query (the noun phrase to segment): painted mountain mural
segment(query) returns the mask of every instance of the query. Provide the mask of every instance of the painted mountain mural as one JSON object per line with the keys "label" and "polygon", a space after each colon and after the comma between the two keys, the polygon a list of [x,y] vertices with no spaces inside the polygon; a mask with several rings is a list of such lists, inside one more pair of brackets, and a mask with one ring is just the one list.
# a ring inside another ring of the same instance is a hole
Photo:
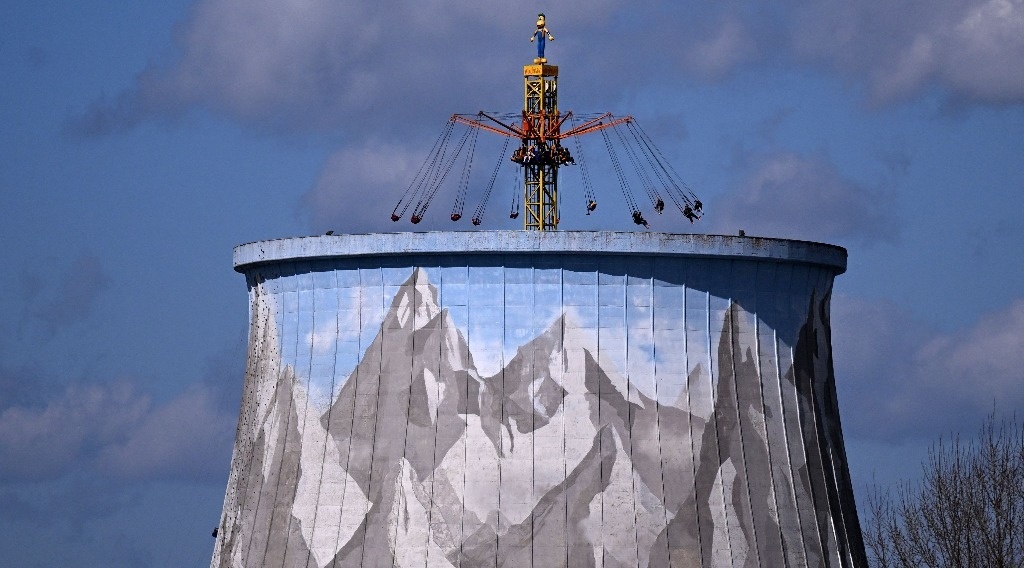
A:
{"label": "painted mountain mural", "polygon": [[375,337],[324,404],[311,393],[313,382],[282,361],[278,312],[256,282],[252,290],[250,353],[232,470],[212,566],[408,567],[487,566],[528,567],[740,567],[865,566],[838,418],[831,358],[828,296],[808,298],[806,317],[788,356],[765,351],[756,318],[734,301],[725,309],[707,348],[715,350],[717,365],[693,364],[670,396],[637,386],[651,382],[600,359],[599,334],[581,324],[568,308],[537,336],[524,342],[495,374],[482,377],[463,331],[439,300],[439,291],[423,269],[415,269],[391,300]]}

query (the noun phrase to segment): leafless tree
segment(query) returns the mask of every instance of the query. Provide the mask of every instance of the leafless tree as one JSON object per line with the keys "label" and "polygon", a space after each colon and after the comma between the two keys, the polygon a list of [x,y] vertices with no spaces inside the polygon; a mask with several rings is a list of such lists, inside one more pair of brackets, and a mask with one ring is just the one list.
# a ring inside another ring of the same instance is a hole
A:
{"label": "leafless tree", "polygon": [[902,484],[895,494],[875,488],[868,497],[871,517],[865,532],[865,540],[872,566],[880,568],[910,567],[951,568],[958,567],[1001,568],[1024,568],[1024,424],[998,422],[991,414],[982,427],[978,439],[964,442],[957,436],[950,442],[940,440],[930,449],[919,484]]}

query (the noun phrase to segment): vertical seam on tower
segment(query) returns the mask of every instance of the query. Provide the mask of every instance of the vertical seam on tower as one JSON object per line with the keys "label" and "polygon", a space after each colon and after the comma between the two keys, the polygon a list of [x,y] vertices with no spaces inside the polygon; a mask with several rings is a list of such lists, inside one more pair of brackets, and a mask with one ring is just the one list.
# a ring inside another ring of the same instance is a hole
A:
{"label": "vertical seam on tower", "polygon": [[[306,565],[308,566],[316,540],[316,530],[319,517],[319,506],[323,488],[323,477],[326,459],[327,448],[331,441],[329,430],[331,412],[333,407],[337,360],[338,339],[340,334],[337,308],[335,308],[334,320],[335,326],[331,375],[331,388],[329,394],[327,410],[327,425],[324,429],[324,444],[320,462],[320,474],[314,506],[314,514],[309,545],[307,549]],[[337,282],[337,273],[335,269],[334,274],[334,284],[331,288],[337,300],[338,291]],[[316,287],[314,284],[314,325],[313,332],[315,338],[316,328],[315,307]],[[310,395],[307,391],[307,408]],[[312,346],[315,346],[315,340],[311,340]],[[311,376],[310,382],[312,382],[312,371]]]}
{"label": "vertical seam on tower", "polygon": [[[372,486],[374,469],[373,464],[374,463],[377,426],[379,419],[380,397],[380,380],[383,372],[384,360],[384,342],[387,335],[386,325],[387,315],[385,308],[386,301],[384,294],[383,270],[378,268],[381,278],[380,290],[381,294],[381,308],[383,315],[381,325],[380,355],[378,359],[377,390],[375,402],[374,425],[370,448],[370,460],[367,485],[367,511],[363,514],[367,516],[372,508]],[[364,564],[366,548],[366,539],[368,528],[364,528],[360,556],[360,567]]]}
{"label": "vertical seam on tower", "polygon": [[[688,294],[689,286],[683,283],[683,302],[682,306],[683,314],[683,332],[684,382],[684,390],[686,397],[688,436],[690,448],[690,468],[692,475],[692,490],[694,498],[694,512],[698,550],[698,554],[701,558],[701,563],[704,564],[700,516],[700,505],[697,501],[698,494],[697,489],[697,452],[694,446],[693,417],[693,406],[690,395],[689,344],[688,313]],[[668,531],[666,541],[669,542],[670,531]],[[680,508],[685,504],[685,500],[680,502]],[[675,512],[678,516],[679,511]]]}
{"label": "vertical seam on tower", "polygon": [[[706,344],[708,348],[709,382],[712,407],[711,421],[714,426],[708,425],[704,427],[713,427],[715,435],[714,443],[718,460],[716,477],[720,476],[722,463],[720,438],[718,428],[718,419],[716,410],[718,397],[715,380],[714,380],[716,368],[714,364],[713,345],[711,338],[711,296],[710,291],[705,291]],[[733,558],[729,528],[729,516],[727,512],[724,483],[722,483],[720,495],[722,504],[723,518],[725,522],[725,540],[731,566],[733,563]],[[712,547],[715,545],[714,530],[712,526]],[[713,547],[711,553],[713,558],[715,552]],[[719,382],[721,377],[719,372]]]}
{"label": "vertical seam on tower", "polygon": [[[334,443],[333,435],[330,430],[333,408],[343,385],[338,384],[338,368],[339,342],[342,334],[340,315],[340,310],[335,315],[335,332],[332,368],[332,383],[330,397],[327,412],[327,417],[325,429],[325,461],[328,444]],[[337,304],[340,308],[341,302],[341,288],[338,284],[338,271],[335,270],[335,288],[334,292]],[[343,501],[339,503],[338,526],[340,531]],[[343,476],[340,481],[342,485],[341,495],[343,499],[346,480]],[[338,533],[336,535],[333,547],[337,548]],[[347,462],[343,471],[347,474],[348,470]],[[321,474],[321,486],[324,478]],[[331,558],[337,555],[337,550]]]}
{"label": "vertical seam on tower", "polygon": [[[442,306],[444,285],[442,273],[439,267],[438,274],[438,313],[437,317],[439,326],[437,336],[439,337],[437,378],[436,385],[436,404],[433,418],[434,428],[434,436],[431,457],[431,467],[429,475],[431,480],[429,496],[427,506],[426,549],[424,561],[424,566],[429,566],[430,548],[432,524],[432,515],[434,507],[434,488],[436,481],[437,453],[437,443],[441,403],[442,365],[442,356],[447,335],[447,331],[445,325],[444,310]],[[458,414],[458,402],[454,411]],[[467,391],[468,389],[468,377],[467,379]]]}
{"label": "vertical seam on tower", "polygon": [[[405,426],[403,437],[403,449],[401,457],[400,479],[395,482],[404,484],[404,475],[408,464],[411,470],[410,475],[415,475],[415,470],[408,458],[407,454],[409,446],[408,442],[411,418],[413,387],[415,381],[416,359],[417,303],[417,299],[420,271],[419,267],[414,266],[411,278],[412,285],[410,303],[411,312],[409,316],[412,326],[409,339],[410,345],[410,350],[408,355],[410,366],[408,378],[409,384],[407,391],[407,404]],[[398,534],[399,522],[397,518],[394,522],[394,531],[391,535],[389,545],[393,546],[394,554],[401,548],[398,544]],[[403,500],[408,498],[404,493],[404,486],[401,496]],[[411,487],[413,491],[413,498],[418,500],[415,494],[415,489]],[[406,505],[406,514],[410,514]],[[418,476],[415,483],[419,483]],[[427,532],[429,537],[429,527]]]}
{"label": "vertical seam on tower", "polygon": [[[806,459],[809,461],[812,452],[816,454],[820,469],[821,482],[824,482],[824,461],[821,452],[821,443],[818,425],[819,415],[817,405],[816,385],[814,383],[814,369],[813,358],[807,374],[809,390],[808,404],[811,421],[812,445],[805,444]],[[819,541],[822,551],[823,560],[826,567],[831,566],[830,551],[828,547],[829,535],[822,530],[822,519],[820,519],[817,505],[819,498],[823,497],[825,502],[825,510],[829,512],[827,488],[826,486],[824,496],[819,496],[815,488],[815,479],[811,478],[810,483],[815,521],[815,526],[818,531]],[[811,332],[813,336],[814,300],[814,293],[812,288],[810,307],[810,321],[812,325]],[[805,288],[810,284],[810,273],[808,272],[806,279]],[[813,347],[817,348],[816,341]],[[811,472],[810,467],[807,472]]]}
{"label": "vertical seam on tower", "polygon": [[[761,561],[758,545],[757,529],[754,521],[753,508],[753,501],[751,494],[749,465],[747,460],[743,427],[743,418],[740,407],[739,391],[740,387],[740,378],[737,373],[737,359],[742,360],[744,355],[739,340],[737,331],[738,321],[737,309],[739,305],[734,298],[730,298],[730,305],[727,317],[729,318],[730,363],[731,367],[733,384],[733,396],[735,404],[737,422],[736,427],[739,439],[739,445],[740,461],[743,466],[743,479],[747,500],[747,509],[753,541],[752,546],[748,546],[748,555],[752,549],[759,566]],[[737,517],[743,516],[743,511],[738,511]],[[735,261],[731,261],[735,267]]]}
{"label": "vertical seam on tower", "polygon": [[[531,413],[531,458],[530,519],[531,534],[530,543],[530,566],[533,567],[536,552],[535,543],[535,512],[533,508],[537,482],[536,469],[536,444],[537,440],[536,433],[537,429],[536,424],[536,401],[537,391],[535,386],[538,374],[536,358],[536,351],[535,346],[529,354],[530,381],[528,391],[530,397]],[[503,290],[507,290],[508,280],[505,267],[503,271],[503,279],[504,283]],[[507,295],[505,295],[503,313],[507,310]],[[533,336],[532,327],[533,314],[531,313],[530,335]],[[503,325],[503,343],[505,333]],[[504,358],[504,344],[502,352]],[[533,276],[531,271],[531,281]]]}
{"label": "vertical seam on tower", "polygon": [[[812,434],[811,444],[805,444],[805,457],[809,462],[812,452],[817,454],[820,470],[819,475],[824,476],[824,470],[821,453],[821,442],[818,435],[818,421],[817,402],[813,380],[813,376],[809,376],[808,381],[810,388],[808,403]],[[818,496],[814,486],[816,481],[812,478],[810,484],[814,516],[824,563],[826,567],[830,566],[830,551],[828,545],[829,535],[822,531],[822,520],[819,516],[818,506]],[[825,510],[828,511],[828,498],[826,489],[824,497],[825,503]],[[808,474],[814,473],[808,466]]]}
{"label": "vertical seam on tower", "polygon": [[[358,403],[359,383],[359,369],[365,355],[362,345],[363,323],[363,289],[361,277],[361,266],[357,264],[355,269],[357,280],[357,297],[356,318],[357,322],[356,337],[357,360],[350,376],[345,382],[354,381],[353,390],[353,404],[350,419],[348,446],[346,450],[344,471],[346,475],[343,481],[339,514],[339,522],[335,540],[336,547],[341,537],[342,522],[344,518],[345,504],[349,482],[351,478],[350,472],[352,440],[354,436],[356,411]],[[336,552],[331,562],[332,566],[336,565],[338,552]],[[339,306],[340,304],[340,285],[339,287]],[[329,426],[328,422],[328,436],[330,437]],[[350,539],[356,535],[352,534]]]}
{"label": "vertical seam on tower", "polygon": [[[598,422],[597,427],[599,455],[599,482],[602,489],[600,493],[601,513],[601,566],[603,567],[606,554],[604,512],[605,489],[604,454],[603,448],[604,426],[601,415],[602,404],[601,387],[602,381],[597,380],[597,408]],[[594,276],[597,281],[594,287],[594,306],[596,313],[597,345],[597,352],[594,356],[597,368],[601,373],[601,335],[600,284],[596,270]]]}
{"label": "vertical seam on tower", "polygon": [[[566,322],[566,317],[564,293],[564,265],[559,258],[558,278],[560,322],[560,359],[558,367],[562,375],[559,382],[562,392],[562,444],[563,480],[568,479],[568,460],[567,456],[568,446],[566,426],[566,410],[565,403],[567,392],[565,388],[565,373],[568,357],[565,346]],[[565,549],[566,568],[568,568],[570,559],[570,538],[569,501],[568,486],[563,491],[563,498],[565,505],[564,530],[563,534]]]}
{"label": "vertical seam on tower", "polygon": [[[760,326],[761,320],[757,314],[762,308],[758,305],[754,315],[754,333],[755,363],[758,380],[758,387],[761,403],[761,410],[765,425],[765,446],[768,459],[767,463],[771,494],[771,501],[776,513],[776,520],[778,524],[778,534],[784,565],[788,566],[788,560],[785,553],[785,546],[779,514],[780,509],[778,501],[778,493],[776,488],[772,445],[767,420],[767,404],[765,400],[764,388],[765,380],[762,367],[761,354]],[[755,268],[755,294],[759,288],[756,284],[757,265]]]}
{"label": "vertical seam on tower", "polygon": [[[500,565],[500,534],[502,517],[501,512],[502,477],[502,462],[504,457],[504,447],[503,438],[505,414],[504,403],[506,395],[505,390],[505,373],[503,356],[504,352],[504,328],[505,324],[504,309],[505,304],[504,271],[502,271],[502,297],[501,324],[502,336],[499,342],[499,373],[501,377],[501,391],[499,415],[499,444],[497,468],[498,477],[497,490],[497,500],[495,534],[495,550],[494,559],[496,568]],[[509,436],[511,440],[511,423],[508,424]]]}
{"label": "vertical seam on tower", "polygon": [[[309,409],[312,379],[312,359],[314,355],[314,349],[316,329],[316,288],[311,265],[309,275],[310,280],[311,310],[310,317],[312,321],[310,339],[310,351],[307,371],[305,404],[302,413],[302,417],[297,424],[299,448],[299,453],[296,467],[295,492],[293,492],[291,508],[294,512],[294,504],[298,489],[299,475],[302,470],[302,448],[305,437],[306,417]],[[282,567],[286,564],[292,524],[295,514],[289,514],[285,538],[284,552],[282,556]],[[301,300],[298,309],[300,327],[302,322]],[[296,349],[300,342],[297,326],[296,341]],[[299,379],[296,372],[295,382],[298,387]],[[314,527],[316,510],[314,505]],[[310,550],[307,549],[307,563]],[[322,459],[321,461],[321,474],[322,472]],[[296,350],[296,358],[298,354]]]}
{"label": "vertical seam on tower", "polygon": [[629,336],[629,321],[628,312],[629,308],[628,287],[628,275],[624,275],[622,288],[623,308],[625,374],[626,374],[627,430],[629,437],[629,456],[631,465],[629,469],[631,490],[631,496],[633,504],[634,520],[633,528],[635,557],[639,566],[640,562],[638,517],[636,500],[635,459],[633,454],[632,423],[633,419],[632,404],[630,400],[630,391],[633,387],[630,377]]}
{"label": "vertical seam on tower", "polygon": [[[779,401],[781,416],[783,439],[785,446],[785,465],[788,472],[786,479],[790,493],[793,499],[793,511],[797,522],[800,547],[798,550],[803,558],[803,563],[806,564],[806,544],[803,533],[802,520],[800,515],[796,491],[796,483],[792,460],[790,439],[788,427],[787,411],[785,401],[785,396],[782,391],[783,381],[779,356],[777,331],[772,329],[772,339],[777,379],[779,383]],[[788,566],[790,556],[787,554],[786,561]],[[783,545],[786,545],[785,537],[783,537]]]}
{"label": "vertical seam on tower", "polygon": [[[745,485],[746,501],[746,512],[749,516],[752,536],[754,540],[748,548],[748,555],[753,551],[760,567],[761,564],[761,554],[758,548],[758,530],[754,520],[754,499],[751,495],[751,474],[746,456],[745,436],[743,434],[743,417],[739,405],[739,377],[736,371],[736,363],[737,359],[741,361],[744,355],[739,340],[737,331],[739,306],[734,297],[729,297],[729,308],[726,316],[729,320],[729,362],[732,372],[732,398],[735,403],[736,415],[736,433],[739,443],[739,462],[743,468],[743,485]],[[737,260],[729,261],[734,273]],[[737,509],[737,520],[742,517],[744,512]]]}
{"label": "vertical seam on tower", "polygon": [[[735,305],[734,299],[730,294],[728,307],[725,316],[728,332],[728,364],[731,376],[732,384],[731,388],[736,420],[735,427],[739,448],[739,465],[733,459],[733,464],[735,471],[732,489],[732,495],[729,496],[735,512],[736,522],[745,539],[747,532],[743,530],[744,512],[738,505],[742,505],[742,495],[740,504],[735,503],[736,484],[741,480],[746,486],[748,474],[746,459],[743,443],[742,420],[739,409],[739,399],[738,395],[739,385],[736,368],[737,347]],[[747,505],[748,511],[750,506],[749,485],[746,489]],[[731,554],[731,562],[735,565],[736,560],[735,556]],[[756,534],[753,543],[756,556]],[[729,537],[731,551],[732,535],[730,530]],[[719,372],[719,385],[721,385],[722,376]],[[723,362],[719,359],[719,367],[723,367]],[[753,524],[753,519],[751,514],[749,523]],[[728,505],[725,510],[728,519]],[[739,473],[742,466],[742,479]],[[751,547],[748,545],[747,550],[748,554]]]}
{"label": "vertical seam on tower", "polygon": [[[810,455],[811,450],[807,444],[814,440],[807,440],[804,428],[804,412],[800,396],[799,383],[801,379],[798,374],[797,362],[793,353],[795,348],[790,346],[790,357],[792,364],[796,399],[797,423],[800,434],[801,450],[803,454],[804,465],[808,478],[808,489],[810,500],[810,511],[813,518],[812,528],[817,541],[817,548],[820,552],[825,566],[829,566],[828,558],[824,538],[820,530],[815,493],[813,474],[811,470]],[[814,402],[813,393],[809,395],[808,404],[812,422],[812,431],[816,438],[816,428],[814,424]],[[807,281],[810,276],[805,276],[802,289],[806,289]],[[801,340],[799,332],[795,343],[799,343]],[[790,283],[790,290],[792,291],[793,281],[791,276]]]}
{"label": "vertical seam on tower", "polygon": [[[243,417],[251,405],[244,405],[247,397],[247,389],[254,389],[253,383],[261,383],[265,375],[260,373],[260,367],[266,364],[260,356],[269,322],[265,321],[261,326],[258,321],[263,317],[260,307],[261,303],[262,285],[260,282],[254,289],[253,296],[253,311],[257,324],[256,329],[250,331],[250,340],[254,343],[253,348],[247,352],[252,361],[247,361],[246,383],[243,389]],[[243,490],[237,515],[244,528],[245,519],[244,514],[246,505],[248,504],[249,486],[254,477],[251,470],[255,454],[254,448],[257,437],[255,433],[258,417],[258,384],[256,388],[257,407],[247,418],[249,425],[246,432],[249,438],[246,442],[249,452],[244,477],[245,490]],[[247,558],[254,530],[249,531],[249,542],[246,547]],[[254,517],[253,530],[255,527],[255,513]],[[228,535],[224,535],[225,543]]]}
{"label": "vertical seam on tower", "polygon": [[[783,436],[786,449],[786,457],[789,487],[793,500],[794,512],[799,530],[798,534],[800,545],[799,551],[803,564],[807,564],[807,545],[800,508],[800,500],[797,493],[797,473],[794,468],[792,451],[794,451],[790,435],[789,424],[790,418],[786,417],[796,412],[795,424],[799,427],[799,410],[798,391],[795,384],[796,378],[791,348],[789,357],[790,363],[790,368],[793,373],[793,399],[797,401],[797,408],[787,411],[786,396],[782,389],[783,385],[783,378],[779,347],[778,331],[773,328],[772,333],[774,354],[777,378],[780,386],[779,393],[779,401],[782,414]],[[792,284],[792,273],[790,269],[790,287]],[[778,269],[776,269],[776,276],[778,279]]]}
{"label": "vertical seam on tower", "polygon": [[[253,522],[252,529],[249,536],[249,541],[246,547],[245,559],[248,560],[252,548],[254,536],[257,529],[256,523],[259,510],[262,500],[263,488],[266,481],[261,470],[260,472],[260,480],[256,506],[253,515]],[[277,399],[281,360],[280,346],[277,346],[278,350],[278,362],[277,369],[271,371],[272,376],[271,383],[273,386],[273,393],[271,396],[271,402]],[[274,321],[275,331],[275,335],[280,342],[280,333],[276,331],[277,321],[276,317]],[[265,423],[266,419],[269,418],[270,412],[269,407],[266,415],[261,422]],[[280,303],[275,301],[275,310],[280,307]],[[269,331],[269,325],[264,332],[264,339]],[[252,441],[255,445],[256,438]],[[269,317],[269,308],[268,310],[268,319]],[[281,274],[278,274],[279,279]]]}
{"label": "vertical seam on tower", "polygon": [[[468,484],[468,450],[469,444],[468,411],[467,414],[467,427],[463,437],[462,483],[460,523],[459,558],[460,567],[464,558],[466,501],[467,501],[466,492]],[[470,311],[468,307],[468,264],[467,262],[466,273],[466,286],[465,305],[467,333],[466,342],[466,351],[467,363],[469,360],[469,356],[472,351],[469,345],[469,323]],[[480,408],[480,397],[478,388],[478,413],[482,424],[482,416],[483,412]],[[469,384],[467,380],[467,405],[469,394]]]}
{"label": "vertical seam on tower", "polygon": [[[655,405],[655,430],[657,437],[658,459],[658,468],[661,484],[661,497],[663,512],[667,564],[672,567],[671,554],[671,548],[669,544],[669,524],[666,488],[665,483],[664,460],[660,421],[661,402],[659,384],[657,358],[658,354],[657,335],[655,320],[655,293],[654,272],[656,259],[651,259],[651,277],[649,283],[650,289],[649,302],[651,314],[650,319],[652,347],[652,363]],[[650,564],[650,553],[647,560]]]}
{"label": "vertical seam on tower", "polygon": [[[253,512],[253,518],[252,527],[249,533],[249,538],[246,546],[244,558],[247,561],[251,552],[254,537],[256,530],[257,515],[262,495],[262,489],[265,479],[261,470],[259,477],[259,487],[256,494],[256,501],[255,508]],[[276,380],[274,383],[274,394],[270,396],[272,401],[276,398]],[[265,362],[258,365],[257,373],[260,367],[265,367]],[[253,441],[254,446],[259,436],[254,436]],[[278,373],[273,374],[276,377]],[[264,377],[267,377],[264,372]],[[265,418],[261,422],[261,427],[263,421]]]}
{"label": "vertical seam on tower", "polygon": [[[842,556],[843,542],[836,523],[836,519],[833,515],[832,496],[833,491],[830,491],[830,480],[835,493],[835,499],[839,500],[838,487],[835,477],[834,460],[832,454],[831,436],[827,432],[826,416],[822,416],[818,411],[820,407],[816,403],[815,408],[815,432],[823,437],[816,445],[822,461],[822,480],[825,485],[825,497],[828,514],[827,520],[831,530],[831,536],[835,541],[835,556],[840,566],[846,565]],[[813,301],[810,309],[815,328],[815,349],[818,349],[818,320],[817,301]],[[816,372],[812,375],[816,402],[819,394],[818,376]],[[825,385],[821,385],[820,395],[822,399],[826,396]],[[818,286],[816,281],[812,298],[816,299]],[[825,296],[823,292],[820,301],[824,301]],[[818,283],[822,277],[819,271]],[[844,520],[840,517],[840,523]]]}
{"label": "vertical seam on tower", "polygon": [[[277,476],[277,481],[274,488],[273,506],[267,530],[268,531],[263,554],[260,565],[265,563],[271,539],[270,536],[277,510],[277,498],[281,482],[281,475],[284,465],[284,457],[287,451],[288,441],[288,433],[291,422],[292,406],[294,399],[294,385],[297,381],[293,380],[293,384],[289,389],[288,406],[286,413],[285,427],[283,431],[283,440],[281,454],[281,460],[279,464]],[[298,320],[300,311],[298,307],[299,302],[298,297],[298,290],[297,273],[291,276],[296,279],[296,320]],[[296,325],[296,338],[295,336],[296,350],[298,343],[298,328]],[[277,382],[281,383],[281,371],[279,371]],[[293,365],[292,370],[293,379],[295,374]],[[275,390],[275,394],[279,394],[279,391]]]}

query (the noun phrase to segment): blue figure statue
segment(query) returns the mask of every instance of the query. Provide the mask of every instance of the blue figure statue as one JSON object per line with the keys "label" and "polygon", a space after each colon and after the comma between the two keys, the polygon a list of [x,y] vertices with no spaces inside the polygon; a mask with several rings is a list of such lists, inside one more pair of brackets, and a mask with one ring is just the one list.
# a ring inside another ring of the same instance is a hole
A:
{"label": "blue figure statue", "polygon": [[546,27],[545,16],[543,13],[538,14],[537,29],[531,37],[531,42],[537,41],[538,52],[538,56],[534,61],[534,63],[541,64],[546,63],[546,59],[544,55],[546,40],[554,40],[554,38]]}

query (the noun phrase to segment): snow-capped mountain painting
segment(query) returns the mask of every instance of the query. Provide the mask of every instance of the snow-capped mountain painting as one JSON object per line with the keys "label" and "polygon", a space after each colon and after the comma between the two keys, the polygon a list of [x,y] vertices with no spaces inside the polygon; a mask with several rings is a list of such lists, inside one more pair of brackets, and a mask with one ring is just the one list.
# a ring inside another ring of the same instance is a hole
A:
{"label": "snow-capped mountain painting", "polygon": [[[583,276],[557,268],[557,284],[546,283],[538,268],[525,280],[500,269],[480,276],[436,266],[383,269],[311,269],[251,278],[250,350],[233,463],[212,566],[410,567],[485,566],[531,567],[863,566],[863,553],[838,420],[829,339],[829,278],[809,277],[791,292],[769,301],[753,292],[728,299],[686,284],[639,282],[627,274]],[[665,301],[678,306],[668,317],[659,309]]]}

